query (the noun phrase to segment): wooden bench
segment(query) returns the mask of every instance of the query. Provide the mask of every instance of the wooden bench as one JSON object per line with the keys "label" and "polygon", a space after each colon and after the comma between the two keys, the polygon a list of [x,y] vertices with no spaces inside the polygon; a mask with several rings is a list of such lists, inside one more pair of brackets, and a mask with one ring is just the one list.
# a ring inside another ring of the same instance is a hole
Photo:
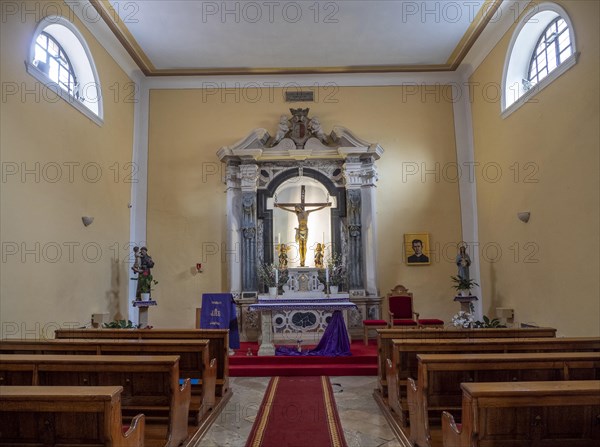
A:
{"label": "wooden bench", "polygon": [[397,407],[392,409],[397,413],[403,426],[408,425],[407,382],[408,377],[417,378],[417,354],[438,354],[449,353],[453,354],[472,353],[513,353],[520,352],[524,353],[539,352],[595,352],[600,351],[600,337],[576,337],[572,338],[524,338],[520,339],[504,338],[460,339],[400,339],[392,340],[393,348],[391,362],[387,364],[386,374],[388,382],[390,377],[394,376],[398,391],[388,390],[388,406],[391,402]]}
{"label": "wooden bench", "polygon": [[205,339],[209,340],[209,359],[216,359],[217,366],[216,377],[216,396],[223,397],[229,392],[228,356],[229,344],[229,329],[153,329],[60,329],[55,331],[55,338],[60,339],[140,339],[165,339],[169,340],[182,339]]}
{"label": "wooden bench", "polygon": [[505,446],[516,447],[560,446],[571,447],[596,447],[600,440],[600,380],[588,381],[477,383],[466,383],[461,385],[463,391],[462,406],[462,426],[459,430],[450,413],[444,412],[442,416],[442,429],[443,443],[445,447]]}
{"label": "wooden bench", "polygon": [[556,336],[556,329],[552,328],[491,328],[463,329],[450,328],[446,329],[377,329],[378,353],[378,384],[380,393],[383,397],[387,397],[386,359],[392,359],[392,340],[397,339],[468,339],[491,338],[551,338]]}
{"label": "wooden bench", "polygon": [[418,382],[408,377],[407,397],[410,425],[409,440],[416,446],[430,446],[434,444],[431,433],[435,417],[438,422],[441,411],[460,411],[462,396],[461,383],[487,382],[581,380],[589,380],[600,379],[600,354],[596,352],[549,352],[543,353],[473,354],[418,354]]}
{"label": "wooden bench", "polygon": [[191,396],[191,386],[188,378],[180,388],[179,384],[179,356],[153,356],[73,355],[46,355],[0,354],[0,384],[5,385],[78,386],[96,386],[119,385],[124,388],[120,398],[123,415],[143,413],[146,417],[145,443],[146,447],[151,445],[174,447],[183,443],[188,437],[188,415]]}
{"label": "wooden bench", "polygon": [[54,445],[57,441],[63,447],[88,445],[118,447],[136,447],[144,445],[144,414],[135,416],[125,434],[123,431],[120,396],[123,388],[118,386],[49,387],[35,386],[0,386],[0,444],[8,446]]}
{"label": "wooden bench", "polygon": [[216,367],[216,360],[212,359],[209,364],[208,347],[209,341],[205,339],[191,340],[187,339],[175,340],[118,339],[94,340],[83,339],[79,340],[54,339],[46,340],[21,340],[5,339],[0,341],[0,353],[11,354],[62,354],[71,355],[75,354],[118,355],[178,355],[180,359],[179,364],[181,381],[187,378],[202,379],[198,385],[192,384],[192,398],[190,406],[190,412],[198,425],[212,411],[215,405]]}

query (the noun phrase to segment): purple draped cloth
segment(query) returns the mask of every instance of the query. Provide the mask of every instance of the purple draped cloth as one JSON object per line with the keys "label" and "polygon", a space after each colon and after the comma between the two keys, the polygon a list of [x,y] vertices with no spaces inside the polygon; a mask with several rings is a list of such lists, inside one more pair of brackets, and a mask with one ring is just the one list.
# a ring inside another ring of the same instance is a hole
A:
{"label": "purple draped cloth", "polygon": [[313,349],[308,351],[298,352],[296,348],[292,348],[284,346],[277,347],[275,355],[302,356],[351,356],[350,345],[348,334],[344,321],[343,316],[340,310],[333,311],[332,317],[318,345]]}

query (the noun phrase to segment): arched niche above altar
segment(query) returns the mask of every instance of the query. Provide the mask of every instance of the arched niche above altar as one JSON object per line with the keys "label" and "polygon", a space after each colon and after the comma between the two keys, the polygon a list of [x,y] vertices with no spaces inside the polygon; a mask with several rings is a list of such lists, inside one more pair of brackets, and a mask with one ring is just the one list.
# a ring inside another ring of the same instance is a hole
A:
{"label": "arched niche above altar", "polygon": [[[315,204],[332,203],[312,213],[308,220],[308,247],[306,251],[306,265],[313,265],[315,243],[324,242],[343,257],[348,273],[348,289],[352,296],[377,295],[377,232],[375,190],[377,179],[376,162],[384,152],[379,145],[364,141],[344,127],[336,126],[327,135],[316,116],[309,117],[309,109],[290,109],[291,116],[282,115],[274,126],[276,129],[272,136],[266,129],[254,129],[243,139],[232,145],[220,148],[217,153],[220,160],[226,164],[228,252],[240,255],[228,256],[228,280],[231,293],[260,292],[256,272],[257,264],[274,262],[276,244],[295,241],[295,229],[300,221],[294,213],[276,209],[274,202],[292,204]],[[304,201],[300,196],[303,185],[305,193]]]}

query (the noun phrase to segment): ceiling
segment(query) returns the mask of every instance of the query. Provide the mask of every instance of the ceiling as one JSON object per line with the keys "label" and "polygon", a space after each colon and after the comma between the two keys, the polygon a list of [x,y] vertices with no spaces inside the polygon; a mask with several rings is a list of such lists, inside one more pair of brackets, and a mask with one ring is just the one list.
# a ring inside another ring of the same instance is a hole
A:
{"label": "ceiling", "polygon": [[415,1],[393,0],[315,0],[277,1],[131,0],[89,0],[146,76],[182,75],[388,72],[433,71],[455,70],[497,10],[503,0],[423,0]]}

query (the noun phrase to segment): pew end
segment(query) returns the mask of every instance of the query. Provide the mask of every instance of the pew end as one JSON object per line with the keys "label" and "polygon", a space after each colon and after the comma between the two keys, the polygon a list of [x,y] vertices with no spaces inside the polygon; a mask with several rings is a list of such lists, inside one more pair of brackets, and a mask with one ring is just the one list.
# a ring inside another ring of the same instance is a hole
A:
{"label": "pew end", "polygon": [[441,421],[442,419],[442,435],[444,442],[444,447],[462,447],[461,440],[462,436],[462,432],[457,423],[456,425],[453,415],[446,411],[443,411]]}

